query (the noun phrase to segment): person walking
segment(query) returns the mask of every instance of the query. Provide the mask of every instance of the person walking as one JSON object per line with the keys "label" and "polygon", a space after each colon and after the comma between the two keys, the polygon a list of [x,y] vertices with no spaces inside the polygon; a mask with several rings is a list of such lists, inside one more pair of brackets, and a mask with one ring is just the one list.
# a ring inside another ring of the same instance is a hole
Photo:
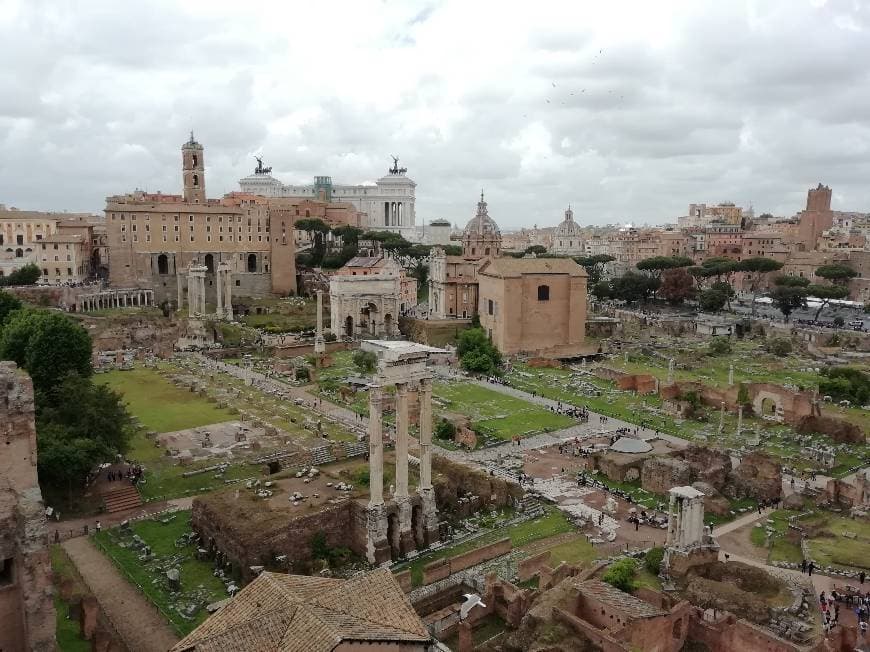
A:
{"label": "person walking", "polygon": [[812,576],[814,568],[815,568],[814,562],[811,561],[808,566],[808,576]]}
{"label": "person walking", "polygon": [[863,585],[865,581],[866,577],[866,573],[862,570],[859,574],[859,581],[861,585]]}
{"label": "person walking", "polygon": [[807,563],[805,559],[802,559],[801,564],[801,570],[802,574],[806,573],[807,571]]}

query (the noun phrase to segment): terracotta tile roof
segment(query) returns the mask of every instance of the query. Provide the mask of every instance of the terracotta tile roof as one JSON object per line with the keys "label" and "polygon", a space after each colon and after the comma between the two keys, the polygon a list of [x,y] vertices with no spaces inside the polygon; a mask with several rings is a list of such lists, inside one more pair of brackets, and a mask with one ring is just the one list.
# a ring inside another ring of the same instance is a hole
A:
{"label": "terracotta tile roof", "polygon": [[647,618],[667,615],[667,613],[654,605],[622,591],[602,581],[592,579],[575,584],[582,596],[583,595],[599,601],[623,612],[630,617],[639,618]]}
{"label": "terracotta tile roof", "polygon": [[481,267],[480,274],[504,278],[513,277],[518,277],[524,274],[567,274],[573,276],[587,276],[585,269],[570,258],[521,258],[503,257],[493,259]]}
{"label": "terracotta tile roof", "polygon": [[377,267],[384,260],[382,255],[370,257],[358,256],[351,259],[345,264],[345,267],[362,268],[370,268]]}
{"label": "terracotta tile roof", "polygon": [[347,580],[269,573],[263,573],[236,596],[230,604],[212,616],[174,647],[172,652],[216,652],[224,650],[235,650],[243,652],[329,652],[343,641],[428,643],[432,638],[388,569],[379,570]]}

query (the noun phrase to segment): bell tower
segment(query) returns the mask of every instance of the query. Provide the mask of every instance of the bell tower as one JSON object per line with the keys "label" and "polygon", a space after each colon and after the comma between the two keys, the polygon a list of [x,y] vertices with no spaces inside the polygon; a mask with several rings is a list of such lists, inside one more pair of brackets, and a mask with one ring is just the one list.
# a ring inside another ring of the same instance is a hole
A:
{"label": "bell tower", "polygon": [[193,132],[191,132],[189,141],[182,145],[183,183],[183,196],[185,202],[206,204],[203,152],[203,146],[195,141]]}

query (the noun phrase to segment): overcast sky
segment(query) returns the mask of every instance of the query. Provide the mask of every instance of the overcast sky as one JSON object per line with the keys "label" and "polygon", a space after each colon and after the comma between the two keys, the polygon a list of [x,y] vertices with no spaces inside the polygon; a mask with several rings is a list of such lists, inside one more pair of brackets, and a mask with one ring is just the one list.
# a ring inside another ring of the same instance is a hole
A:
{"label": "overcast sky", "polygon": [[238,188],[237,180],[252,171],[256,152],[283,182],[309,182],[315,174],[329,174],[337,184],[371,181],[385,173],[395,153],[417,184],[417,223],[441,217],[463,224],[472,216],[481,186],[485,189],[491,214],[503,228],[557,224],[570,201],[581,224],[671,222],[693,202],[731,201],[783,216],[801,209],[808,188],[822,182],[833,187],[835,209],[870,211],[870,0],[671,1],[397,2],[314,2],[126,1],[0,0],[0,203],[21,208],[102,211],[105,196],[134,189],[180,192],[180,148],[191,128],[205,149],[207,191],[213,198]]}

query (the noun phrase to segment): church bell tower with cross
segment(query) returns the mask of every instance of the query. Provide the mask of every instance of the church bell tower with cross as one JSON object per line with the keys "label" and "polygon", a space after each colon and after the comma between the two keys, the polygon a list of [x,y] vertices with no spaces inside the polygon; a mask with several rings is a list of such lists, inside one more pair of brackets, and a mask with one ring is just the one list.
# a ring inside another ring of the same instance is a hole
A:
{"label": "church bell tower with cross", "polygon": [[185,202],[203,204],[207,203],[205,191],[204,159],[202,145],[195,141],[192,130],[189,141],[182,145],[183,183],[183,196]]}

